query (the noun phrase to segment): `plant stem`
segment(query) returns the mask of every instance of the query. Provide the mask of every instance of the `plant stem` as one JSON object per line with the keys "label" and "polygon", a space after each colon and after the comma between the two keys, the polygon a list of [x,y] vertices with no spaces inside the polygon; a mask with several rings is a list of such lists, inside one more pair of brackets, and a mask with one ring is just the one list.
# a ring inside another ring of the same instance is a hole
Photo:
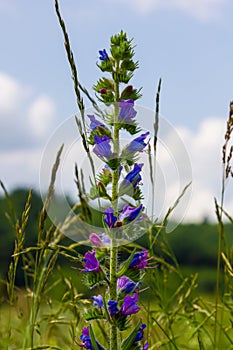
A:
{"label": "plant stem", "polygon": [[[117,286],[117,262],[118,250],[116,241],[115,233],[113,229],[112,240],[112,245],[110,251],[110,300],[116,300],[117,296],[116,288]],[[118,117],[119,109],[118,105],[119,97],[119,83],[115,83],[115,118],[114,123],[113,146],[113,150],[116,158],[120,157],[119,156],[119,132]],[[118,192],[119,170],[117,166],[117,169],[113,171],[112,182],[112,205],[116,214],[118,211]],[[112,323],[110,330],[110,350],[114,350],[118,349],[118,332],[116,324]],[[117,72],[119,63],[117,61],[115,68]]]}

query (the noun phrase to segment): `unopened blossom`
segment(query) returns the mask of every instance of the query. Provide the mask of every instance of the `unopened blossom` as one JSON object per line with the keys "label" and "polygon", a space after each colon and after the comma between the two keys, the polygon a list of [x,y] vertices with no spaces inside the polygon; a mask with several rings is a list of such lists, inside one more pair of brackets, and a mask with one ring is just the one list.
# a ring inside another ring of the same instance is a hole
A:
{"label": "unopened blossom", "polygon": [[100,55],[99,59],[102,61],[106,61],[104,60],[108,61],[109,59],[109,57],[106,51],[106,49],[102,49],[104,50],[99,50],[99,55]]}
{"label": "unopened blossom", "polygon": [[107,208],[104,212],[105,213],[104,220],[107,225],[109,228],[113,228],[116,221],[117,221],[117,217],[115,216],[114,215],[114,209],[111,207]]}
{"label": "unopened blossom", "polygon": [[117,305],[118,307],[118,302],[113,300],[109,300],[108,303],[108,310],[111,316],[113,316],[118,312],[118,308]]}

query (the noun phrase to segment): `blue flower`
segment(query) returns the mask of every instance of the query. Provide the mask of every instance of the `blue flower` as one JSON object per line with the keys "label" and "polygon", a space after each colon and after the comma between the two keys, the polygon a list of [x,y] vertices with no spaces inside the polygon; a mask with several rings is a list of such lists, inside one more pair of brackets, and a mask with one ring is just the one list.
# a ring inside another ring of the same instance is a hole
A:
{"label": "blue flower", "polygon": [[108,309],[111,316],[114,316],[118,311],[118,307],[117,309],[118,302],[113,300],[109,300],[108,303]]}
{"label": "blue flower", "polygon": [[94,135],[94,139],[95,145],[93,149],[93,152],[97,155],[101,157],[110,157],[112,153],[111,152],[110,138],[107,136],[106,135],[102,136]]}
{"label": "blue flower", "polygon": [[[84,327],[86,328],[83,328],[82,333],[80,337],[81,343],[78,343],[78,345],[82,348],[84,348],[88,350],[93,350],[93,347],[91,341],[89,332],[89,328],[88,327]],[[100,344],[96,341],[96,345],[98,349],[102,349],[101,348]]]}
{"label": "blue flower", "polygon": [[143,150],[146,146],[146,143],[144,141],[149,134],[149,132],[145,132],[147,133],[142,134],[138,137],[132,140],[126,147],[126,152],[130,154],[143,151]]}
{"label": "blue flower", "polygon": [[134,101],[130,99],[131,100],[123,100],[119,102],[120,111],[119,113],[119,117],[118,117],[120,122],[128,123],[132,121],[133,117],[134,119],[137,113],[133,107],[134,105]]}
{"label": "blue flower", "polygon": [[146,324],[142,324],[140,327],[134,340],[134,344],[135,343],[144,339],[144,329],[146,328]]}
{"label": "blue flower", "polygon": [[83,327],[82,334],[80,337],[80,338],[82,342],[80,345],[80,347],[92,350],[93,349],[90,338],[89,331],[88,327],[84,328]]}
{"label": "blue flower", "polygon": [[99,55],[100,55],[99,59],[103,61],[109,61],[109,57],[106,51],[106,49],[102,49],[104,50],[99,50]]}
{"label": "blue flower", "polygon": [[96,119],[94,115],[88,115],[88,119],[89,118],[91,122],[90,127],[92,131],[96,129],[100,126],[105,127],[105,125],[101,122]]}
{"label": "blue flower", "polygon": [[132,296],[127,295],[124,299],[124,301],[120,311],[122,315],[129,315],[136,314],[139,310],[140,309],[138,305],[137,304],[138,298],[138,294],[135,294]]}
{"label": "blue flower", "polygon": [[83,271],[85,272],[98,271],[100,270],[100,266],[98,261],[96,257],[95,256],[95,250],[91,251],[93,252],[87,252],[85,253],[85,257],[82,259],[85,264],[85,269]]}
{"label": "blue flower", "polygon": [[92,296],[93,301],[94,299],[93,305],[95,306],[99,306],[97,307],[103,308],[104,304],[103,303],[103,299],[101,295],[97,295],[99,296]]}
{"label": "blue flower", "polygon": [[126,276],[123,276],[117,279],[117,287],[119,291],[127,293],[127,294],[132,292],[135,288],[136,287],[136,283],[131,280]]}
{"label": "blue flower", "polygon": [[119,218],[122,222],[123,221],[127,223],[132,221],[136,219],[140,213],[143,207],[142,203],[139,207],[131,207],[128,205],[124,207],[122,212],[120,213]]}
{"label": "blue flower", "polygon": [[111,243],[111,241],[109,237],[106,233],[102,233],[98,235],[94,233],[91,233],[89,236],[89,238],[91,242],[94,246],[99,247],[97,248],[105,247],[109,246]]}
{"label": "blue flower", "polygon": [[143,164],[139,164],[135,163],[134,166],[133,170],[132,170],[127,174],[125,178],[122,182],[120,186],[121,188],[124,187],[122,188],[128,187],[131,183],[135,189],[137,185],[138,185],[141,180],[142,179],[140,174],[139,174],[142,168]]}
{"label": "blue flower", "polygon": [[114,209],[111,207],[107,208],[104,212],[106,215],[104,216],[104,220],[106,224],[107,224],[109,228],[113,228],[115,223],[117,219],[116,215],[115,217],[114,214]]}
{"label": "blue flower", "polygon": [[144,250],[141,252],[136,252],[134,255],[132,260],[130,264],[130,267],[141,269],[146,269],[144,268],[148,267],[148,250]]}

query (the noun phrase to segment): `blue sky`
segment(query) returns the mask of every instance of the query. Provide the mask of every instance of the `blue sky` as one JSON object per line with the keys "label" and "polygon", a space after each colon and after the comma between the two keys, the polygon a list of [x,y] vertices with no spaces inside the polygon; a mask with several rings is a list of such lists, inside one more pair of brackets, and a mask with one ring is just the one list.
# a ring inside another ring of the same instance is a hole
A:
{"label": "blue sky", "polygon": [[[124,29],[137,45],[135,49],[140,68],[135,74],[133,84],[137,87],[143,87],[143,97],[139,104],[153,110],[156,87],[159,79],[163,79],[161,97],[161,114],[174,126],[181,136],[190,155],[193,171],[193,202],[189,216],[195,220],[211,213],[213,209],[212,198],[220,193],[221,154],[220,147],[223,141],[224,123],[228,114],[228,104],[233,97],[232,24],[233,3],[228,0],[97,0],[60,0],[60,8],[68,29],[78,68],[80,80],[89,90],[99,77],[100,73],[97,68],[98,50],[108,46],[110,35],[117,33],[120,29]],[[55,13],[53,1],[43,0],[39,1],[21,0],[0,1],[0,40],[1,44],[0,73],[0,121],[1,125],[0,154],[1,171],[0,177],[9,189],[21,185],[38,186],[38,169],[43,149],[50,135],[60,123],[77,112],[70,73],[63,46],[63,39]],[[230,208],[233,204],[230,198],[226,204]],[[196,215],[193,210],[198,207]]]}

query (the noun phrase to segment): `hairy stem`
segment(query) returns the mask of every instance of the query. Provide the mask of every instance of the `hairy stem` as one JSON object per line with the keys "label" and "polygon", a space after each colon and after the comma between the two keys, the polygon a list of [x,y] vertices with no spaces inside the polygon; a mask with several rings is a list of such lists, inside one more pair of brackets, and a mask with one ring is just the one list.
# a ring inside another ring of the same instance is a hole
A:
{"label": "hairy stem", "polygon": [[[110,300],[116,300],[117,294],[116,290],[117,280],[117,263],[118,249],[116,243],[115,231],[112,235],[112,244],[110,252]],[[118,117],[119,109],[118,105],[119,97],[119,83],[115,83],[115,111],[114,129],[113,142],[114,148],[113,150],[116,158],[120,157],[119,156],[119,134]],[[118,211],[118,190],[119,172],[118,168],[113,172],[112,183],[112,205],[116,214]],[[110,350],[114,350],[118,349],[118,331],[116,325],[112,323],[110,330]],[[118,62],[116,62],[116,71],[118,68]]]}

